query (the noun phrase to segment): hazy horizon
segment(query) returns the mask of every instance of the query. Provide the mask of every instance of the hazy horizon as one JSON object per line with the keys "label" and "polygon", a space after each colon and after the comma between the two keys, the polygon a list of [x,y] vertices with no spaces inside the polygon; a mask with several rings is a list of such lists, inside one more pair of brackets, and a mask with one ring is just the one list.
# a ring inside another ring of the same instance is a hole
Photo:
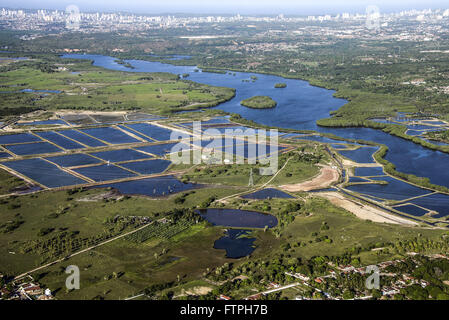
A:
{"label": "hazy horizon", "polygon": [[166,0],[163,4],[153,1],[144,1],[130,0],[126,2],[115,0],[107,1],[89,0],[63,0],[59,1],[51,0],[36,1],[26,0],[16,0],[14,1],[0,1],[0,7],[15,9],[51,9],[64,10],[68,5],[73,4],[78,6],[82,12],[100,11],[105,12],[115,12],[119,11],[140,14],[182,13],[191,14],[277,14],[281,13],[294,15],[325,14],[335,14],[344,12],[363,13],[368,5],[377,5],[382,12],[394,12],[413,9],[445,9],[449,7],[446,1],[438,0],[430,0],[425,3],[415,0],[406,1],[400,0],[376,0],[370,1],[362,0],[358,1],[354,0],[339,1],[323,0],[316,0],[312,5],[309,1],[275,0],[229,0],[225,3],[216,1],[194,0],[188,1],[172,0]]}

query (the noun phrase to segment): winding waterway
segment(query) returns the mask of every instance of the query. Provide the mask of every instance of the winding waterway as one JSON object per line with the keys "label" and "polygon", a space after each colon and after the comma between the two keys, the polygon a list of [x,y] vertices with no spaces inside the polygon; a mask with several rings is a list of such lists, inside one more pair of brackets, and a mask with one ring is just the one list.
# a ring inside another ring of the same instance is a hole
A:
{"label": "winding waterway", "polygon": [[[127,60],[135,69],[130,69],[115,62],[115,58],[98,55],[83,55],[72,54],[62,56],[66,58],[91,59],[94,65],[115,70],[134,72],[168,72],[176,74],[190,73],[188,80],[215,86],[231,87],[236,89],[236,98],[215,107],[224,111],[239,114],[245,118],[265,125],[302,130],[313,130],[324,133],[331,133],[344,138],[368,140],[387,145],[389,149],[386,159],[396,165],[398,171],[429,178],[432,183],[449,187],[449,154],[425,148],[410,141],[395,137],[381,131],[367,128],[323,128],[316,125],[318,119],[329,117],[329,112],[339,108],[347,102],[346,100],[333,98],[334,91],[312,86],[308,82],[300,80],[286,79],[277,76],[242,72],[231,72],[226,74],[195,72],[196,67],[188,66],[177,66],[155,62],[136,60]],[[273,98],[278,104],[276,108],[270,109],[249,109],[240,105],[240,101],[258,95],[267,95]],[[280,82],[287,83],[287,88],[275,90],[274,85]],[[251,81],[251,76],[258,76],[256,81]]]}

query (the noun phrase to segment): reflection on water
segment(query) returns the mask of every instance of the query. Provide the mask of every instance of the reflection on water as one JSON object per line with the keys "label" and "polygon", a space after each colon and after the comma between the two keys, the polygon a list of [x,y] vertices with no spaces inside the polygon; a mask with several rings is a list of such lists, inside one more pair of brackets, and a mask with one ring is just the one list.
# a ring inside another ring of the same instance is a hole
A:
{"label": "reflection on water", "polygon": [[271,228],[276,226],[278,222],[276,217],[270,215],[252,211],[241,210],[235,209],[215,209],[211,208],[207,209],[199,210],[199,212],[203,218],[214,225],[219,226],[229,227],[236,228],[264,228],[266,227]]}
{"label": "reflection on water", "polygon": [[120,193],[128,195],[143,195],[151,197],[158,197],[165,196],[199,187],[199,185],[188,183],[184,183],[172,176],[166,176],[164,177],[150,178],[131,181],[109,184],[98,186],[95,188],[101,188],[110,187],[118,190]]}
{"label": "reflection on water", "polygon": [[236,259],[250,255],[255,249],[254,244],[255,238],[251,238],[247,237],[250,232],[246,230],[234,229],[228,229],[225,234],[226,235],[215,241],[214,246],[215,249],[222,249],[226,250],[226,257],[229,258]]}
{"label": "reflection on water", "polygon": [[247,194],[242,196],[242,198],[247,199],[260,199],[281,198],[294,198],[294,197],[282,191],[272,188],[265,188],[267,189],[260,190],[253,193]]}

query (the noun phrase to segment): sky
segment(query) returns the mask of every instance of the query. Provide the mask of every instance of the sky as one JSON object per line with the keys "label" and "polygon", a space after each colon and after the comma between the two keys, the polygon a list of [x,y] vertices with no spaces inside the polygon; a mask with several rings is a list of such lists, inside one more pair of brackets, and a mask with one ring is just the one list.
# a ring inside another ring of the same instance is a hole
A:
{"label": "sky", "polygon": [[216,14],[220,13],[233,14],[291,14],[310,15],[327,14],[365,12],[366,7],[370,5],[377,5],[382,12],[395,12],[410,9],[417,9],[438,8],[445,9],[449,8],[449,2],[445,0],[218,0],[125,0],[111,0],[105,1],[93,0],[0,0],[0,7],[36,9],[55,9],[64,10],[66,6],[73,4],[78,6],[81,12],[89,12],[93,11],[110,12],[123,11],[127,12],[156,14],[161,13],[181,13]]}

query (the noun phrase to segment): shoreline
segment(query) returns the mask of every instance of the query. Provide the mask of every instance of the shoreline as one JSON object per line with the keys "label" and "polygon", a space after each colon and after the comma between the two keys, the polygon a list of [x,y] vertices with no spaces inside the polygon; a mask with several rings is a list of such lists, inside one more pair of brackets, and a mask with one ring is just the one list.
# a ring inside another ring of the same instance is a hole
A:
{"label": "shoreline", "polygon": [[349,200],[339,193],[337,192],[322,192],[316,195],[323,197],[330,201],[331,203],[348,211],[355,215],[357,217],[363,220],[370,220],[374,222],[381,223],[398,224],[406,226],[419,226],[419,224],[415,222],[408,219],[403,218],[387,213],[381,210],[368,205],[361,204],[351,200]]}

